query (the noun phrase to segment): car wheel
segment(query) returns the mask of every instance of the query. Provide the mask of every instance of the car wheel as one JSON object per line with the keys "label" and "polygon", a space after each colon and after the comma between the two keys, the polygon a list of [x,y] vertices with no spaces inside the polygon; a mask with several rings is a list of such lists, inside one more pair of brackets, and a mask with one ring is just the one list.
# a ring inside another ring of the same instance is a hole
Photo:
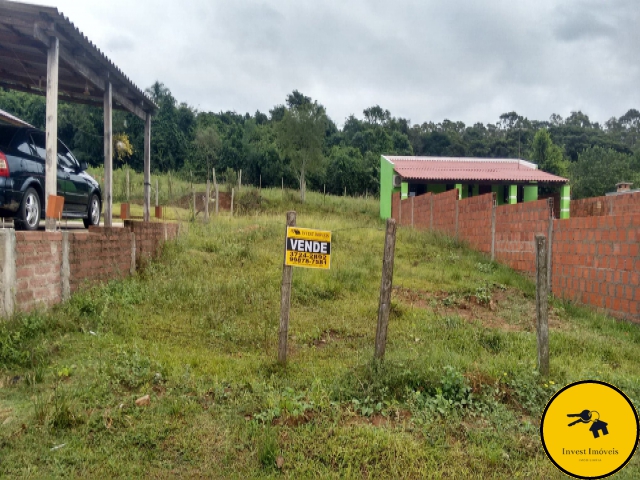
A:
{"label": "car wheel", "polygon": [[38,228],[41,216],[41,204],[39,196],[36,190],[32,188],[28,188],[25,193],[16,218],[15,227],[19,229],[32,231]]}
{"label": "car wheel", "polygon": [[91,197],[88,208],[88,214],[87,218],[83,219],[84,224],[86,228],[99,225],[101,209],[101,205],[99,197],[95,193]]}

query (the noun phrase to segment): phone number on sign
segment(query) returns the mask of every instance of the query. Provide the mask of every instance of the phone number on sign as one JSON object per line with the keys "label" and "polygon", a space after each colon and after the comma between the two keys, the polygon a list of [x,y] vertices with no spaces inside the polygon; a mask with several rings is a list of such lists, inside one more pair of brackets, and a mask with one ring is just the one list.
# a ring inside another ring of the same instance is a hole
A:
{"label": "phone number on sign", "polygon": [[311,265],[327,265],[327,255],[319,254],[306,253],[302,252],[288,251],[289,262],[291,263]]}

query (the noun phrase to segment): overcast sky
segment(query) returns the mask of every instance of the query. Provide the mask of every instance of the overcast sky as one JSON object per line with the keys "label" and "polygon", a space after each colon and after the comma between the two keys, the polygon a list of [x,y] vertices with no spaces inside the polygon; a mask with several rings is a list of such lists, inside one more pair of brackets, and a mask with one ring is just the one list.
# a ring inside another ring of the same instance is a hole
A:
{"label": "overcast sky", "polygon": [[376,104],[414,123],[444,119],[495,123],[502,112],[515,111],[531,119],[546,120],[554,112],[566,117],[571,111],[581,110],[600,123],[640,106],[640,8],[637,0],[269,0],[113,0],[96,2],[83,0],[40,0],[32,2],[56,6],[142,89],[159,79],[180,100],[202,111],[268,112],[274,105],[284,103],[287,94],[296,89],[324,104],[331,118],[340,126],[351,113],[361,118],[363,109]]}

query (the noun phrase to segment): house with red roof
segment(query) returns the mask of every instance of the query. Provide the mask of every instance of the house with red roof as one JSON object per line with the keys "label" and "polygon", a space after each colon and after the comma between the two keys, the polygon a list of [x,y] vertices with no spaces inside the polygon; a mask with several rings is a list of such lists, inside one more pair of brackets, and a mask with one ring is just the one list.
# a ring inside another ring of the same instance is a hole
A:
{"label": "house with red roof", "polygon": [[380,216],[384,219],[391,217],[392,194],[400,191],[402,199],[431,192],[435,194],[458,188],[460,199],[495,192],[498,205],[532,201],[538,200],[539,186],[556,187],[560,192],[560,218],[569,218],[570,193],[568,179],[550,174],[538,169],[536,164],[520,159],[455,157],[382,156],[380,172]]}

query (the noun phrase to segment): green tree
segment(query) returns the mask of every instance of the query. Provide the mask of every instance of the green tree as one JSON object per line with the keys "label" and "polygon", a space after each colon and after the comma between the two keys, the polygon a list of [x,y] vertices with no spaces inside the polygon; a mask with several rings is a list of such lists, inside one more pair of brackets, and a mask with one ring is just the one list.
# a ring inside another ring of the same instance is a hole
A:
{"label": "green tree", "polygon": [[570,177],[572,184],[572,197],[577,198],[583,198],[603,195],[608,192],[614,191],[616,183],[623,181],[637,182],[640,178],[637,167],[638,158],[628,154],[618,152],[612,149],[599,147],[588,148],[579,155],[577,161],[570,165]]}
{"label": "green tree", "polygon": [[[195,133],[194,144],[195,145],[199,163],[206,167],[206,173],[205,178],[208,178],[212,167],[216,166],[217,156],[221,146],[221,141],[217,129],[213,126],[209,126],[207,127],[197,129]],[[194,169],[199,170],[199,168]]]}
{"label": "green tree", "polygon": [[535,135],[532,146],[531,155],[531,160],[538,165],[541,170],[559,176],[566,177],[568,173],[568,162],[565,158],[561,148],[553,143],[547,129],[541,129]]}
{"label": "green tree", "polygon": [[306,184],[306,175],[311,171],[321,168],[323,161],[323,148],[327,121],[324,107],[301,94],[297,90],[287,97],[287,108],[281,121],[276,125],[277,139],[277,145],[283,155],[289,158],[291,166],[295,172],[299,182],[301,202],[305,202]]}

